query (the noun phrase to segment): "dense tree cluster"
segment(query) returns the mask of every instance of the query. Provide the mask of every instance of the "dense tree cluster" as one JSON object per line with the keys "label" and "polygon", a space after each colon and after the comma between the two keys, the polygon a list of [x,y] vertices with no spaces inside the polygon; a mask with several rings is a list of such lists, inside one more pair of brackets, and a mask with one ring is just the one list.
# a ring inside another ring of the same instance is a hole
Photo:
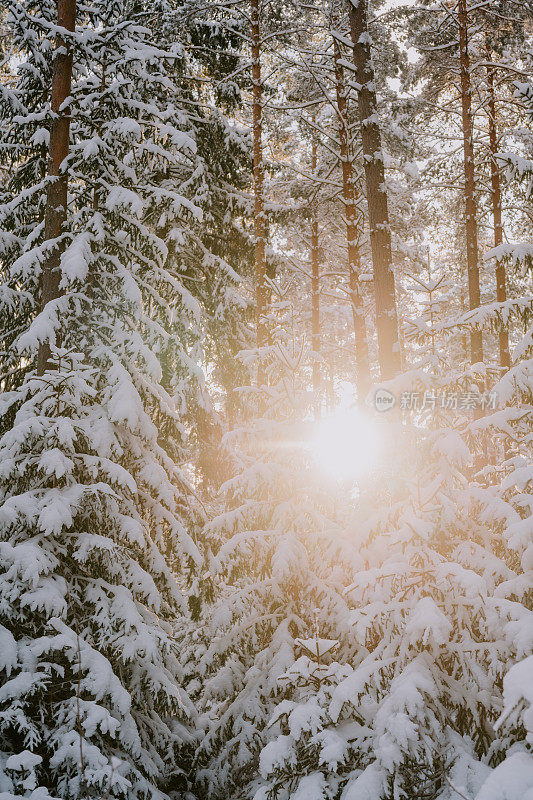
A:
{"label": "dense tree cluster", "polygon": [[533,800],[533,4],[528,0],[206,0],[4,0],[0,8],[0,800],[488,800]]}

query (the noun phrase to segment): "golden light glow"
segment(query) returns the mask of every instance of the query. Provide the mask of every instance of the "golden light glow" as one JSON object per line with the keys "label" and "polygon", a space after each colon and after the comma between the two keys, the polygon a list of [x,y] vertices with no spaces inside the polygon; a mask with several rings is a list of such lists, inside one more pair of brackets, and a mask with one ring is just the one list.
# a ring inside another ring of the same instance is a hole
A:
{"label": "golden light glow", "polygon": [[381,450],[381,439],[379,431],[372,419],[354,407],[340,409],[333,414],[317,422],[315,429],[310,441],[310,449],[317,464],[326,474],[339,481],[357,481],[369,473],[376,464]]}

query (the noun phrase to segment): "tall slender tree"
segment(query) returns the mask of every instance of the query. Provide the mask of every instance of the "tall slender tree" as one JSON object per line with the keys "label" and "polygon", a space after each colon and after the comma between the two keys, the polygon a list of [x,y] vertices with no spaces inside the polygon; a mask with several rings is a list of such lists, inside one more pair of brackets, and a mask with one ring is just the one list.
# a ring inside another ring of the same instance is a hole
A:
{"label": "tall slender tree", "polygon": [[[472,95],[472,86],[470,70],[470,57],[468,45],[468,23],[467,0],[458,0],[457,17],[459,32],[459,54],[461,93],[464,177],[465,219],[469,307],[471,311],[480,306],[480,290],[477,211],[473,130]],[[471,329],[471,362],[476,363],[483,361],[483,351],[482,334],[480,330]]]}
{"label": "tall slender tree", "polygon": [[[0,758],[1,786],[9,798],[27,796],[137,798],[164,798],[176,782],[187,782],[182,755],[193,739],[187,721],[195,712],[185,689],[180,644],[189,616],[185,586],[186,573],[202,562],[194,537],[196,499],[180,466],[187,451],[187,406],[201,381],[200,356],[201,326],[212,322],[201,314],[205,291],[223,316],[235,275],[221,254],[206,249],[216,220],[227,214],[232,174],[248,155],[246,140],[215,111],[195,101],[180,47],[153,46],[162,7],[122,2],[95,2],[83,5],[73,34],[58,22],[54,3],[10,2],[7,19],[18,62],[13,80],[0,91],[0,154],[8,175],[0,195],[0,330],[11,376],[2,383],[0,448],[6,469],[0,477],[0,636],[8,659],[1,659]],[[59,118],[48,102],[53,77],[52,44],[56,36],[73,45],[72,84],[69,91],[70,145],[60,165],[68,191],[56,237],[50,240],[45,217],[49,183],[43,151]],[[39,279],[52,247],[58,252],[55,280],[61,292],[42,306]],[[225,165],[223,179],[209,161],[213,146]],[[38,358],[45,344],[49,353],[41,375]]]}
{"label": "tall slender tree", "polygon": [[[312,363],[313,392],[316,411],[320,408],[321,383],[320,376],[320,353],[321,347],[320,324],[320,265],[319,232],[318,199],[314,196],[311,205],[311,320],[312,330],[311,334],[313,365]],[[311,169],[314,176],[317,170],[317,146],[316,135],[312,136]]]}
{"label": "tall slender tree", "polygon": [[[502,199],[500,166],[497,161],[498,145],[497,112],[494,83],[495,77],[495,71],[491,64],[492,58],[490,40],[486,36],[487,80],[487,110],[489,137],[490,167],[491,179],[491,196],[494,232],[494,246],[499,247],[503,242],[502,205]],[[509,370],[510,364],[509,337],[507,329],[503,325],[498,334],[499,342],[499,354],[500,366],[503,371]],[[498,302],[505,303],[507,297],[505,263],[501,258],[496,261],[496,298]]]}
{"label": "tall slender tree", "polygon": [[379,124],[374,70],[371,49],[371,40],[368,30],[368,7],[367,0],[350,1],[348,5],[354,62],[356,70],[357,91],[365,176],[374,277],[375,304],[380,366],[382,378],[390,379],[400,370],[401,360],[391,242],[391,235],[384,167],[381,132]]}
{"label": "tall slender tree", "polygon": [[370,387],[371,376],[364,310],[364,301],[360,282],[361,260],[358,242],[359,238],[358,221],[361,225],[361,214],[357,211],[353,145],[350,146],[348,107],[346,89],[338,39],[333,34],[333,49],[336,99],[339,122],[338,130],[342,177],[344,208],[346,224],[349,282],[354,331],[356,358],[356,381],[359,399],[363,401]]}
{"label": "tall slender tree", "polygon": [[[57,0],[57,23],[56,48],[54,56],[51,93],[51,111],[54,116],[50,132],[49,175],[51,179],[48,183],[45,214],[45,239],[50,241],[50,252],[43,265],[40,282],[40,302],[43,310],[47,303],[56,300],[60,291],[60,258],[65,242],[58,241],[67,218],[67,175],[64,163],[69,151],[70,111],[67,103],[71,91],[73,60],[71,41],[66,40],[60,29],[74,33],[76,21],[76,0]],[[38,371],[42,376],[47,366],[50,355],[50,346],[46,341],[40,344],[38,359]]]}

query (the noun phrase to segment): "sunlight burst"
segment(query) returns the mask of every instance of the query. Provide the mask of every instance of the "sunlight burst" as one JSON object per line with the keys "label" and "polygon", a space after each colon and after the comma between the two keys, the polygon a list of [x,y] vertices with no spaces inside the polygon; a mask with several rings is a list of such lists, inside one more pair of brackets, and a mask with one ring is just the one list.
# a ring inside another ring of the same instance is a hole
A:
{"label": "sunlight burst", "polygon": [[317,465],[327,474],[339,481],[354,481],[360,479],[370,472],[377,462],[381,447],[381,439],[377,427],[371,419],[356,408],[344,408],[318,422],[310,442],[310,448]]}

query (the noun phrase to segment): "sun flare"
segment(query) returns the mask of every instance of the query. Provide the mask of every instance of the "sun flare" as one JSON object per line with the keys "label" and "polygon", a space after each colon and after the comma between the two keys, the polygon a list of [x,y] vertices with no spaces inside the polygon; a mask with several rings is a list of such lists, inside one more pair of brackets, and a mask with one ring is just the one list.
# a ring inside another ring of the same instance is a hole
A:
{"label": "sun flare", "polygon": [[316,463],[326,474],[339,481],[356,481],[368,474],[376,464],[381,448],[381,439],[377,427],[371,418],[355,408],[343,408],[317,423],[310,442],[310,448]]}

